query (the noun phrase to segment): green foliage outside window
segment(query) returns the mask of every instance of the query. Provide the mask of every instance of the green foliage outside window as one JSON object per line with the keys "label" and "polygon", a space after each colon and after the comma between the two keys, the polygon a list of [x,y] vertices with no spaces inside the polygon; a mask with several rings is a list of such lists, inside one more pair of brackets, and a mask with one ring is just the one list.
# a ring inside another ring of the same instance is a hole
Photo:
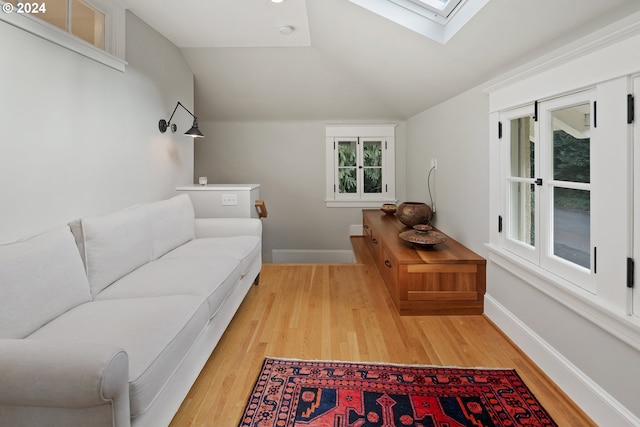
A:
{"label": "green foliage outside window", "polygon": [[338,172],[339,184],[339,193],[355,193],[357,188],[356,163],[356,150],[353,148],[351,143],[341,143],[338,144],[338,152],[339,168]]}
{"label": "green foliage outside window", "polygon": [[[365,143],[363,147],[364,179],[363,185],[364,189],[364,193],[382,193],[382,153],[380,143]],[[338,156],[339,168],[338,172],[339,190],[340,193],[355,193],[357,190],[357,168],[356,159],[357,153],[351,143],[338,143]]]}
{"label": "green foliage outside window", "polygon": [[382,193],[382,152],[380,143],[365,143],[363,149],[363,156],[365,169],[364,170],[364,193]]}
{"label": "green foliage outside window", "polygon": [[365,169],[364,174],[364,193],[382,193],[382,185],[381,168],[376,168],[374,169]]}

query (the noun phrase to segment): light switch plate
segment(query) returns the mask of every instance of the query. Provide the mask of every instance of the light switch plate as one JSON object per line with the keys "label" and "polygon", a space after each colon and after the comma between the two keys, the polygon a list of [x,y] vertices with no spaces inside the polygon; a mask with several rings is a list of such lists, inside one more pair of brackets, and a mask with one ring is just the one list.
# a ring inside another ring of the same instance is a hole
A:
{"label": "light switch plate", "polygon": [[235,206],[238,204],[237,199],[237,194],[222,194],[222,205],[225,206]]}

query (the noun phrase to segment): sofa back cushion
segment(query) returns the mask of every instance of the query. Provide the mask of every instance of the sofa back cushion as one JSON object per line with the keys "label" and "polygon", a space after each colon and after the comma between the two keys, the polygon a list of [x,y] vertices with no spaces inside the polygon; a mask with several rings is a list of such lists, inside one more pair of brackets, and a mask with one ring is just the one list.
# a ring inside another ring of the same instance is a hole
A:
{"label": "sofa back cushion", "polygon": [[145,206],[149,213],[153,244],[152,248],[153,252],[153,259],[157,258],[165,254],[171,250],[189,241],[194,239],[194,221],[195,216],[193,206],[191,200],[187,194],[182,194],[169,199],[151,203]]}
{"label": "sofa back cushion", "polygon": [[143,205],[102,216],[84,218],[80,221],[82,236],[79,240],[84,242],[84,261],[92,295],[94,296],[115,281],[130,272],[150,261],[152,254],[152,237],[148,213]]}
{"label": "sofa back cushion", "polygon": [[73,237],[68,227],[64,226],[25,240],[0,245],[0,338],[24,338],[63,313],[78,305],[91,301],[88,282],[79,253]]}

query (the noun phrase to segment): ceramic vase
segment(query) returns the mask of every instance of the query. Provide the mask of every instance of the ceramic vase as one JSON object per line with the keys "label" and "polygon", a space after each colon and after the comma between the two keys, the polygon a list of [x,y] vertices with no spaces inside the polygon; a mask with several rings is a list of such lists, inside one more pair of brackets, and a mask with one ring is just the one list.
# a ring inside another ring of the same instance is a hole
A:
{"label": "ceramic vase", "polygon": [[397,218],[405,225],[410,228],[418,224],[427,224],[431,221],[432,215],[432,210],[426,203],[418,202],[404,202],[398,206],[396,214]]}

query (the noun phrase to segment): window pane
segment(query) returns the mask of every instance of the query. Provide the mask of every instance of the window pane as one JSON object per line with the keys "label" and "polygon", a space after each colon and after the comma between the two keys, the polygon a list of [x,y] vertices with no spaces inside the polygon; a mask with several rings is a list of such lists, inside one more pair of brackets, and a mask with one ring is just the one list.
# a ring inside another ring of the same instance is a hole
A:
{"label": "window pane", "polygon": [[72,7],[71,33],[99,48],[104,49],[104,31],[105,15],[94,9],[81,0],[72,0]]}
{"label": "window pane", "polygon": [[364,193],[382,193],[382,141],[363,141],[363,153],[364,175]]}
{"label": "window pane", "polygon": [[364,141],[363,146],[363,152],[364,166],[375,166],[382,167],[382,141]]}
{"label": "window pane", "polygon": [[511,164],[511,176],[525,178],[533,178],[535,169],[535,130],[533,118],[529,117],[523,117],[511,120],[510,126],[511,132],[510,160]]}
{"label": "window pane", "polygon": [[382,168],[364,168],[364,193],[382,193]]}
{"label": "window pane", "polygon": [[357,168],[339,168],[339,193],[357,193]]}
{"label": "window pane", "polygon": [[552,113],[553,127],[553,175],[555,180],[586,183],[590,183],[590,104],[585,104],[557,110]]}
{"label": "window pane", "polygon": [[[46,13],[40,13],[36,16],[41,19],[67,32],[68,0],[46,0]],[[23,4],[27,2],[22,1]]]}
{"label": "window pane", "polygon": [[346,141],[338,141],[338,171],[339,193],[357,193],[357,142],[354,140],[348,140]]}
{"label": "window pane", "polygon": [[590,191],[555,187],[554,192],[554,215],[553,222],[554,238],[553,247],[554,255],[586,268],[590,268],[590,252],[591,248],[590,239]]}
{"label": "window pane", "polygon": [[357,146],[356,141],[339,141],[338,144],[339,167],[350,166],[355,167],[357,159],[356,148]]}
{"label": "window pane", "polygon": [[509,238],[534,246],[535,246],[535,187],[533,184],[520,182],[512,182],[510,192],[511,197],[510,222]]}

